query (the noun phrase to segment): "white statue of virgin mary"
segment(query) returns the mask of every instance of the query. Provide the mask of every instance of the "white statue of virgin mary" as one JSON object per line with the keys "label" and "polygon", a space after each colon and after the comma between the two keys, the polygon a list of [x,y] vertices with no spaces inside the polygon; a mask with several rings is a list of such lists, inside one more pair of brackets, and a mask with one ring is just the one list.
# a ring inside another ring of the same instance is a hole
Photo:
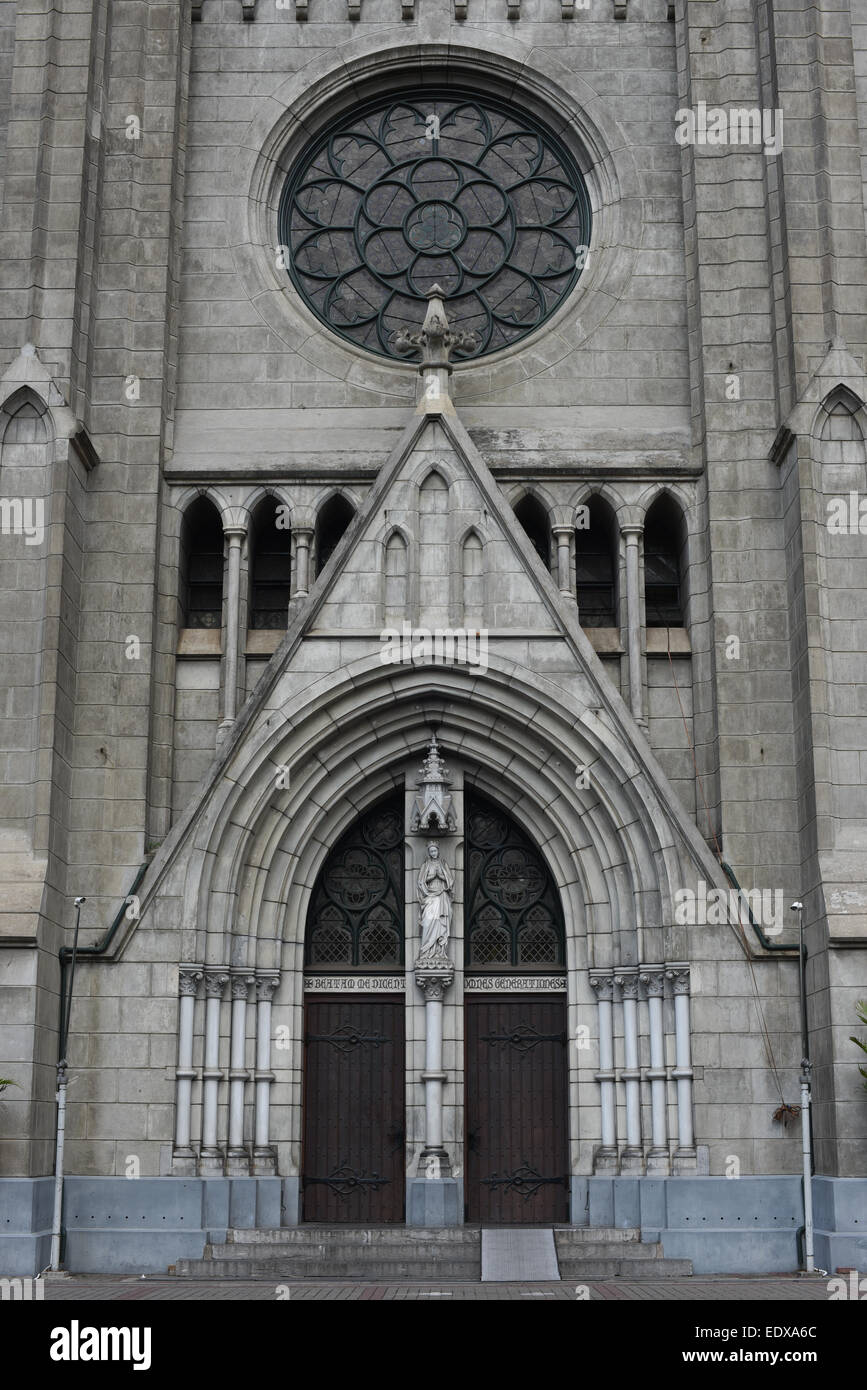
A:
{"label": "white statue of virgin mary", "polygon": [[448,961],[447,951],[450,933],[454,879],[452,871],[439,854],[439,847],[434,841],[427,845],[427,857],[419,870],[418,883],[418,894],[421,942],[419,960],[432,961]]}

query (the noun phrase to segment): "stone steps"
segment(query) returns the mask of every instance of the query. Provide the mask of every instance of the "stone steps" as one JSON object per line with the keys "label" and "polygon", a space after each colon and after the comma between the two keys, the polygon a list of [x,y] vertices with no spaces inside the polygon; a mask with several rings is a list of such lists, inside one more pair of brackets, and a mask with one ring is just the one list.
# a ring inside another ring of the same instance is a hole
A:
{"label": "stone steps", "polygon": [[[690,1277],[693,1273],[691,1260],[663,1259],[660,1249],[659,1255],[653,1254],[649,1257],[620,1258],[611,1254],[584,1258],[558,1257],[561,1279],[565,1281],[620,1278],[645,1279],[676,1278]],[[641,1249],[652,1252],[655,1247],[646,1245]]]}
{"label": "stone steps", "polygon": [[[236,1229],[228,1233],[227,1246],[242,1247],[247,1250],[251,1247],[276,1246],[311,1247],[326,1244],[339,1248],[405,1247],[408,1241],[414,1246],[428,1250],[439,1246],[454,1248],[464,1245],[476,1250],[480,1243],[479,1227],[414,1228],[398,1225],[355,1227],[337,1225],[331,1226],[310,1224],[270,1229]],[[215,1246],[214,1250],[226,1247]]]}
{"label": "stone steps", "polygon": [[671,1278],[691,1276],[693,1271],[690,1260],[665,1259],[661,1243],[641,1243],[638,1229],[607,1229],[563,1227],[554,1229],[554,1238],[562,1280],[624,1278]]}
{"label": "stone steps", "polygon": [[[371,1227],[303,1226],[256,1230],[231,1230],[225,1244],[207,1244],[203,1259],[180,1259],[174,1268],[178,1277],[228,1279],[360,1279],[390,1282],[406,1280],[479,1282],[481,1277],[481,1240],[479,1227],[431,1229],[392,1226]],[[560,1273],[563,1280],[684,1277],[693,1273],[690,1261],[664,1259],[661,1245],[642,1244],[637,1229],[558,1228],[554,1232]]]}
{"label": "stone steps", "polygon": [[472,1283],[480,1281],[480,1261],[443,1261],[435,1265],[426,1260],[402,1259],[372,1261],[365,1264],[335,1261],[327,1257],[322,1259],[311,1258],[274,1260],[226,1260],[215,1262],[207,1259],[178,1261],[175,1272],[180,1277],[215,1279],[261,1279],[279,1282],[288,1280],[329,1279],[339,1281],[353,1279],[388,1283],[407,1281],[455,1281]]}

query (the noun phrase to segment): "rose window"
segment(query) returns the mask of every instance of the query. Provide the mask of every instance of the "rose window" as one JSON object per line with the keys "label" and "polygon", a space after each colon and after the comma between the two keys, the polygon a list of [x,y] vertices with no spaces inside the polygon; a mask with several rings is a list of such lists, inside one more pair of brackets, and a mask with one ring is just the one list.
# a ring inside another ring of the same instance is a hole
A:
{"label": "rose window", "polygon": [[378,103],[345,118],[314,142],[285,186],[279,213],[284,262],[295,286],[313,312],[334,331],[374,353],[396,358],[395,333],[420,329],[432,286],[441,286],[451,327],[476,334],[476,347],[456,356],[479,357],[519,341],[544,323],[572,290],[585,263],[592,219],[584,180],[564,146],[540,125],[503,104],[452,93]]}

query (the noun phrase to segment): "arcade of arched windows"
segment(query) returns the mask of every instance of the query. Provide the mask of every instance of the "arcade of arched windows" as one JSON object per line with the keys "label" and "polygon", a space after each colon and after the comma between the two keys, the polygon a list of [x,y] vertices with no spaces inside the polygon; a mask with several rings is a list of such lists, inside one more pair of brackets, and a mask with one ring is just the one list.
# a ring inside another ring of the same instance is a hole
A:
{"label": "arcade of arched windows", "polygon": [[[255,488],[243,497],[234,490],[225,495],[209,487],[178,499],[178,538],[174,557],[177,606],[176,722],[186,723],[186,734],[204,742],[208,735],[190,735],[190,720],[228,730],[244,700],[288,628],[295,603],[304,598],[334,552],[355,514],[358,500],[335,488],[324,489],[304,507],[280,491]],[[200,775],[191,754],[189,778]]]}
{"label": "arcade of arched windows", "polygon": [[646,724],[649,689],[655,681],[646,668],[655,660],[690,657],[689,622],[690,565],[686,503],[664,485],[650,493],[643,484],[641,497],[614,505],[601,491],[586,493],[575,506],[548,505],[529,490],[513,500],[515,515],[563,595],[576,603],[579,622],[613,680],[628,701],[637,719]]}
{"label": "arcade of arched windows", "polygon": [[[222,724],[231,723],[239,704],[287,629],[294,601],[304,598],[332,556],[355,514],[356,504],[340,489],[323,490],[308,508],[292,505],[280,494],[258,488],[234,506],[207,488],[183,504],[177,555],[178,656],[222,658]],[[664,486],[629,505],[614,503],[600,491],[587,493],[572,509],[549,505],[527,489],[513,501],[515,514],[560,591],[576,605],[580,624],[640,721],[646,722],[648,687],[647,663],[657,657],[689,657],[689,552],[685,502]],[[484,626],[486,579],[485,540],[472,528],[461,540],[451,589],[467,626]],[[413,538],[396,528],[383,543],[382,616],[387,625],[406,613],[410,599]],[[427,514],[424,487],[420,496],[420,522]],[[445,504],[449,491],[437,474]],[[429,486],[431,507],[440,494]]]}

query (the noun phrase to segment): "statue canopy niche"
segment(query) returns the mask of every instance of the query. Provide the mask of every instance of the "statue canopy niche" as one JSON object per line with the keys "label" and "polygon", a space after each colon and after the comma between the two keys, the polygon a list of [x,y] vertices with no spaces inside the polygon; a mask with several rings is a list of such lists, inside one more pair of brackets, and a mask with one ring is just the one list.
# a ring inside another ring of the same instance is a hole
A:
{"label": "statue canopy niche", "polygon": [[457,827],[450,790],[450,784],[435,735],[433,733],[424,764],[420,770],[420,779],[417,784],[417,794],[412,808],[410,828],[413,834],[450,834],[455,832]]}

